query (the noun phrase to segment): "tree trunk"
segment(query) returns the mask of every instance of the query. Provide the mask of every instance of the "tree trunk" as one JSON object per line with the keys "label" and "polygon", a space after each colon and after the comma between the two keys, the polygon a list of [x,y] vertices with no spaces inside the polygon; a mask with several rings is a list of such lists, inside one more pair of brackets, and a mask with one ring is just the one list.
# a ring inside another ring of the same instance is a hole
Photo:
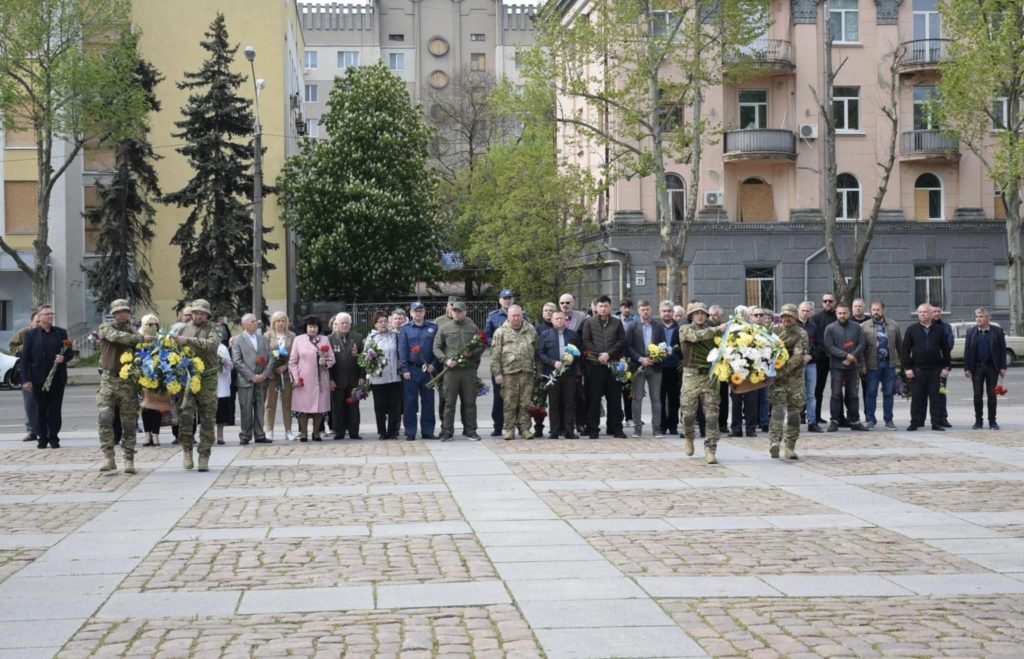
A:
{"label": "tree trunk", "polygon": [[38,186],[37,201],[37,235],[33,243],[35,251],[35,262],[32,277],[32,309],[37,309],[44,304],[52,304],[52,292],[50,282],[50,255],[52,251],[48,244],[48,232],[50,201],[50,188],[53,171],[50,160],[52,156],[52,141],[37,128],[36,137],[38,146],[37,153]]}
{"label": "tree trunk", "polygon": [[1009,334],[1017,336],[1024,335],[1024,237],[1022,233],[1024,226],[1021,216],[1021,195],[1018,186],[1014,185],[1005,191],[1004,196],[1007,208],[1007,217],[1006,222],[1008,255],[1007,260],[1008,268],[1008,279],[1007,283],[1009,300],[1009,315],[1010,323]]}

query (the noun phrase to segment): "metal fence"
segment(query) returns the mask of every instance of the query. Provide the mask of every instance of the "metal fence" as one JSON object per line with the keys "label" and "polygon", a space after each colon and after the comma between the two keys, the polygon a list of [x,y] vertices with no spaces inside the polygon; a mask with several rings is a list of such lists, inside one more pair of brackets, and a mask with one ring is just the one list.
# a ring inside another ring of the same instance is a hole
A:
{"label": "metal fence", "polygon": [[[365,335],[371,327],[371,317],[376,310],[383,310],[389,314],[396,309],[403,309],[408,315],[410,301],[386,301],[384,302],[356,303],[344,303],[316,302],[305,305],[306,313],[311,313],[320,317],[325,324],[336,314],[343,311],[350,314],[353,319],[353,327]],[[483,329],[488,315],[500,305],[494,300],[485,301],[466,301],[467,315],[479,328]],[[447,301],[423,301],[426,311],[426,319],[431,320],[445,314]],[[302,315],[292,319],[295,326],[301,323]]]}

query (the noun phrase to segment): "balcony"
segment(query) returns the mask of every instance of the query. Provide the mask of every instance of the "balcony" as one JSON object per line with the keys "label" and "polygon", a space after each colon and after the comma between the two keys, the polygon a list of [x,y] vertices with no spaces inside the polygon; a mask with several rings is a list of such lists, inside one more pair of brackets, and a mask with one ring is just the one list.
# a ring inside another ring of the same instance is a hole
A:
{"label": "balcony", "polygon": [[728,61],[733,64],[748,64],[760,68],[766,68],[791,71],[795,70],[793,59],[791,42],[783,40],[764,38],[760,38],[750,44],[740,48],[739,52],[728,55]]}
{"label": "balcony", "polygon": [[902,74],[916,71],[931,70],[937,69],[939,64],[948,59],[948,46],[950,42],[948,39],[922,39],[902,43],[903,52],[899,65],[899,70]]}
{"label": "balcony", "polygon": [[901,160],[929,160],[934,159],[957,160],[960,156],[958,141],[945,135],[937,130],[917,130],[903,132],[901,142]]}
{"label": "balcony", "polygon": [[779,129],[748,129],[725,132],[723,160],[727,162],[731,161],[752,160],[787,160],[794,161],[796,157],[796,136],[792,131]]}

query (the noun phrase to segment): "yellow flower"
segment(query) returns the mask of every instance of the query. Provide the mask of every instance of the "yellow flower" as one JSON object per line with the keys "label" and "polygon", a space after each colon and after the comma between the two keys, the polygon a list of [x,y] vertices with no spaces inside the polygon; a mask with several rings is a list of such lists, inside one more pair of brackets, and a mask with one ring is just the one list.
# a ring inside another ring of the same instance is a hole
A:
{"label": "yellow flower", "polygon": [[192,378],[191,383],[191,392],[194,394],[198,394],[201,389],[201,382],[199,378]]}
{"label": "yellow flower", "polygon": [[130,377],[130,364],[126,364],[121,367],[119,374],[120,378],[127,381]]}
{"label": "yellow flower", "polygon": [[177,381],[173,381],[167,385],[167,392],[172,395],[175,395],[181,392],[182,388],[181,383]]}
{"label": "yellow flower", "polygon": [[163,347],[169,349],[174,347],[175,343],[175,341],[169,337],[165,337],[162,343],[163,343]]}
{"label": "yellow flower", "polygon": [[751,383],[756,384],[762,382],[765,378],[764,374],[758,372],[751,375],[750,379]]}
{"label": "yellow flower", "polygon": [[782,368],[784,365],[786,360],[785,360],[781,358],[775,361],[775,368],[778,369]]}
{"label": "yellow flower", "polygon": [[753,337],[748,334],[743,334],[738,338],[736,342],[738,346],[746,347],[750,345],[753,341]]}
{"label": "yellow flower", "polygon": [[739,374],[735,373],[731,376],[730,382],[734,385],[738,385],[742,383],[743,382],[743,378]]}
{"label": "yellow flower", "polygon": [[153,366],[155,367],[159,365],[160,363],[160,358],[159,354],[153,354],[152,357]]}
{"label": "yellow flower", "polygon": [[182,354],[186,357],[190,357],[193,353],[190,347],[189,346],[185,346],[182,350]]}
{"label": "yellow flower", "polygon": [[168,357],[168,363],[173,366],[176,366],[181,363],[182,359],[181,356],[176,353],[171,353]]}
{"label": "yellow flower", "polygon": [[121,364],[127,364],[131,363],[134,358],[132,352],[123,352],[119,360]]}
{"label": "yellow flower", "polygon": [[145,376],[139,377],[139,383],[141,387],[148,388],[154,388],[150,385],[154,381]]}
{"label": "yellow flower", "polygon": [[193,363],[197,372],[202,374],[205,370],[205,365],[201,358],[196,357],[193,359]]}
{"label": "yellow flower", "polygon": [[721,336],[717,336],[714,338],[714,342],[716,346],[721,346],[722,342],[722,338]]}

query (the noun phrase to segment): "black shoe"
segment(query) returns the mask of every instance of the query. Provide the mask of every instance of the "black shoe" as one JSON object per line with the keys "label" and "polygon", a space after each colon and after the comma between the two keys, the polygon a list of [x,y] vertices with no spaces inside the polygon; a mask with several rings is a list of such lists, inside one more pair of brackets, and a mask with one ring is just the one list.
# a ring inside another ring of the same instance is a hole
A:
{"label": "black shoe", "polygon": [[972,427],[973,430],[978,430],[983,429],[983,423],[980,421],[976,421]]}
{"label": "black shoe", "polygon": [[322,437],[317,435],[315,435],[312,437],[312,441],[317,442],[322,442]]}
{"label": "black shoe", "polygon": [[490,436],[493,437],[498,437],[502,436],[502,430],[497,428],[492,431],[492,432]]}
{"label": "black shoe", "polygon": [[916,431],[918,427],[915,425],[911,424],[905,429],[908,431]]}
{"label": "black shoe", "polygon": [[755,429],[748,429],[746,432],[746,437],[750,438],[751,437],[757,437],[757,433]]}
{"label": "black shoe", "polygon": [[258,444],[268,444],[273,443],[273,440],[266,438],[261,438],[253,440]]}
{"label": "black shoe", "polygon": [[721,434],[722,433],[726,433],[729,432],[729,427],[727,426],[720,426],[719,430]]}
{"label": "black shoe", "polygon": [[827,432],[837,432],[839,427],[838,423],[834,421],[831,421],[827,429]]}
{"label": "black shoe", "polygon": [[45,439],[41,441],[37,441],[37,448],[40,449],[44,449],[48,448],[48,443]]}
{"label": "black shoe", "polygon": [[850,429],[854,431],[862,431],[867,432],[869,429],[859,422],[854,422],[850,424]]}
{"label": "black shoe", "polygon": [[173,445],[179,445],[179,439],[175,438],[171,443]]}
{"label": "black shoe", "polygon": [[568,433],[563,437],[566,439],[576,439],[579,437],[578,436],[572,433]]}
{"label": "black shoe", "polygon": [[445,442],[453,441],[453,437],[450,433],[444,432],[443,431],[439,437],[440,441]]}
{"label": "black shoe", "polygon": [[216,444],[219,445],[224,445],[226,444],[225,440],[221,439],[220,440],[216,440]]}
{"label": "black shoe", "polygon": [[931,429],[934,431],[945,431],[945,427],[944,427],[940,424],[932,424]]}
{"label": "black shoe", "polygon": [[308,438],[304,436],[301,436],[297,439],[299,439],[299,441],[304,443],[308,442]]}
{"label": "black shoe", "polygon": [[620,431],[616,433],[613,433],[613,437],[616,438],[621,439],[625,439],[627,438],[626,434],[622,431]]}
{"label": "black shoe", "polygon": [[557,433],[550,433],[548,436],[549,439],[559,439],[559,434]]}
{"label": "black shoe", "polygon": [[30,432],[23,438],[22,442],[29,442],[38,441],[37,438],[36,434],[34,432]]}
{"label": "black shoe", "polygon": [[49,439],[49,447],[53,449],[60,448],[60,441],[59,437],[55,436],[50,438]]}
{"label": "black shoe", "polygon": [[1000,428],[997,422],[995,421],[990,421],[989,424],[989,429],[994,430],[1000,430]]}
{"label": "black shoe", "polygon": [[948,419],[945,419],[941,421],[939,425],[940,425],[945,428],[952,428],[953,426],[949,423]]}
{"label": "black shoe", "polygon": [[479,441],[482,439],[481,438],[478,433],[474,432],[470,432],[472,433],[465,433],[465,437],[473,441]]}
{"label": "black shoe", "polygon": [[706,432],[701,432],[700,434],[700,438],[706,438]]}
{"label": "black shoe", "polygon": [[734,437],[739,438],[743,437],[743,435],[742,431],[732,431],[729,433],[729,437]]}
{"label": "black shoe", "polygon": [[817,423],[813,423],[808,425],[807,431],[811,433],[822,433],[823,431]]}
{"label": "black shoe", "polygon": [[361,435],[357,434],[353,435],[351,435],[350,438],[354,440],[361,440],[363,439]]}
{"label": "black shoe", "polygon": [[850,426],[849,421],[845,418],[841,418],[838,422],[839,427],[843,427],[845,428]]}
{"label": "black shoe", "polygon": [[761,424],[760,429],[762,432],[768,432],[769,430],[769,426],[767,425],[762,425]]}
{"label": "black shoe", "polygon": [[[241,439],[240,438],[239,443],[241,446],[245,446],[249,444],[251,440],[245,439]],[[259,440],[255,440],[258,442],[259,444]]]}
{"label": "black shoe", "polygon": [[422,434],[422,439],[426,440],[430,440],[435,439],[434,435],[430,433],[426,433]]}
{"label": "black shoe", "polygon": [[588,436],[591,439],[595,439],[595,440],[599,438],[599,433],[590,432]]}
{"label": "black shoe", "polygon": [[415,435],[410,436],[408,435],[405,436],[406,441],[415,441],[416,438]]}

